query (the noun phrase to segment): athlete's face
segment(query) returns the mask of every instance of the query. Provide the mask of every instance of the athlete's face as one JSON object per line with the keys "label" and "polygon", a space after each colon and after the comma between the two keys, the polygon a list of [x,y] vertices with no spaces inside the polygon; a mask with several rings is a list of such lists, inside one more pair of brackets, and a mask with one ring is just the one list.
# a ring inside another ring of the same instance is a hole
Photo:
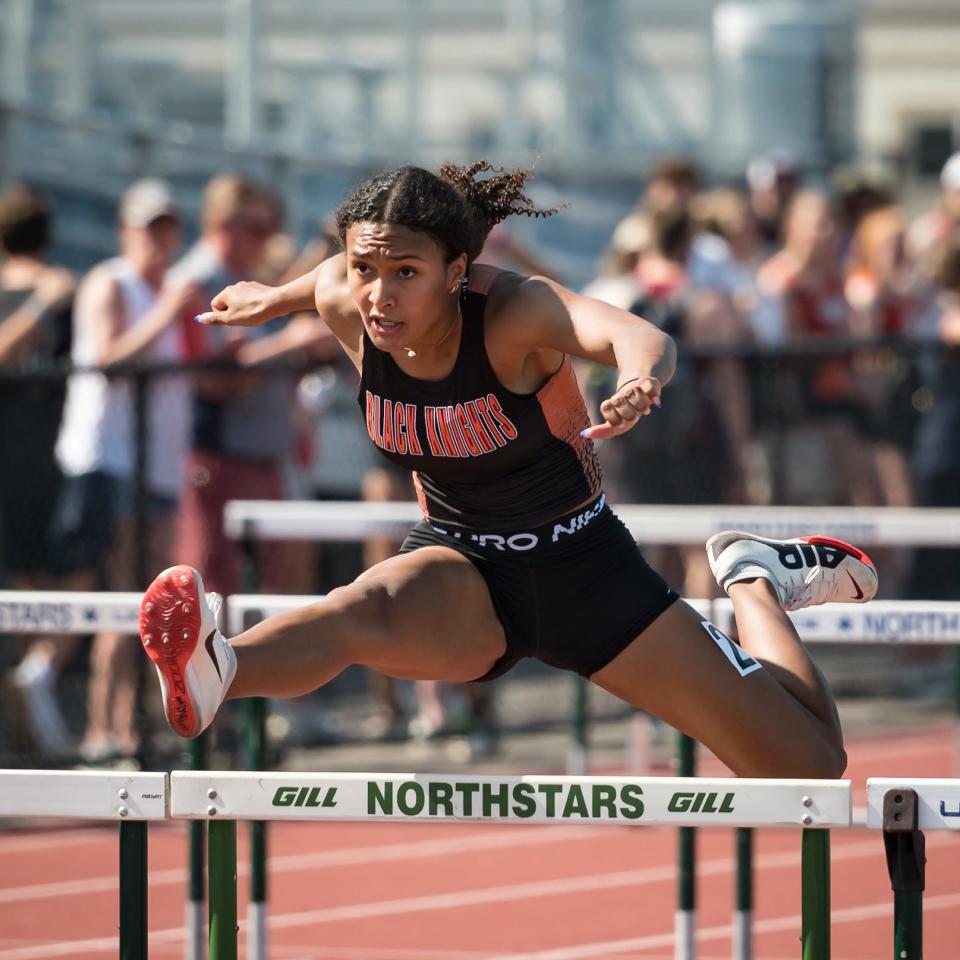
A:
{"label": "athlete's face", "polygon": [[449,264],[440,246],[425,233],[400,225],[368,223],[356,223],[347,229],[345,240],[349,288],[362,316],[367,333],[376,347],[388,351],[423,343],[434,343],[449,329],[452,311],[456,310],[456,286],[466,269],[466,255],[461,255]]}

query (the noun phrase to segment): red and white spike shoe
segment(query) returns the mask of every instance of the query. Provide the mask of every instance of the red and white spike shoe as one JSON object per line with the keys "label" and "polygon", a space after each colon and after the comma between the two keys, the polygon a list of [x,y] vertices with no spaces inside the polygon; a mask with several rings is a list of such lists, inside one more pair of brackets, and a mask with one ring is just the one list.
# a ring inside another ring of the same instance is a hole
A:
{"label": "red and white spike shoe", "polygon": [[140,607],[139,624],[141,642],[147,655],[155,665],[160,681],[166,718],[172,729],[181,737],[192,738],[200,734],[212,721],[236,673],[236,654],[217,628],[217,614],[211,602],[215,595],[205,596],[201,574],[187,565],[178,565],[163,571],[146,590]]}
{"label": "red and white spike shoe", "polygon": [[707,542],[706,548],[711,570],[725,592],[735,582],[762,577],[772,584],[784,609],[789,611],[830,602],[867,602],[876,595],[878,584],[877,570],[869,557],[859,549],[841,540],[819,536],[777,540],[737,531],[724,531],[713,536]]}

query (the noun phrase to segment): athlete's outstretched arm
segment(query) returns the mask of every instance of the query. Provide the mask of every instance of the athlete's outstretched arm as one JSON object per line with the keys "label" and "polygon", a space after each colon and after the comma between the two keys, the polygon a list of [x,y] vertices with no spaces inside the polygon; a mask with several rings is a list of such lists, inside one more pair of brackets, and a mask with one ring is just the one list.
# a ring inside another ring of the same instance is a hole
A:
{"label": "athlete's outstretched arm", "polygon": [[316,311],[341,343],[354,362],[358,362],[361,338],[360,315],[347,287],[345,256],[341,253],[325,260],[311,271],[283,285],[272,286],[252,281],[240,282],[227,287],[213,298],[210,311],[197,316],[198,322],[216,325],[249,327],[262,325],[277,317]]}
{"label": "athlete's outstretched arm", "polygon": [[324,264],[322,263],[313,270],[281,286],[272,286],[253,281],[244,281],[228,286],[213,298],[210,311],[199,314],[196,318],[198,322],[215,325],[240,326],[248,327],[259,326],[275,318],[315,308],[315,293],[318,277]]}
{"label": "athlete's outstretched arm", "polygon": [[517,332],[529,348],[553,349],[618,368],[617,389],[600,407],[605,423],[590,428],[585,435],[595,439],[606,439],[627,431],[654,406],[659,406],[661,390],[673,376],[676,363],[676,349],[672,338],[650,323],[635,315],[594,299],[577,294],[546,278],[533,277],[518,285],[507,308]]}

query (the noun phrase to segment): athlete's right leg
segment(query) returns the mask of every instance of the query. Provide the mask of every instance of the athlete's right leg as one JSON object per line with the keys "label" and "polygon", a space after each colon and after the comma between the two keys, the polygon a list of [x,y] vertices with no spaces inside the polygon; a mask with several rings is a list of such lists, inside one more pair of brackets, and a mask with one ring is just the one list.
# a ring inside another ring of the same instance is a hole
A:
{"label": "athlete's right leg", "polygon": [[367,666],[393,677],[464,682],[485,674],[505,650],[506,642],[483,578],[466,558],[446,547],[430,546],[391,558],[370,569],[350,585],[332,591],[323,601],[268,619],[225,643],[213,629],[213,617],[204,611],[200,577],[188,567],[172,568],[160,575],[146,592],[141,610],[141,638],[146,651],[159,670],[168,720],[180,735],[194,736],[209,723],[222,699],[252,696],[295,697],[320,687],[353,663]]}

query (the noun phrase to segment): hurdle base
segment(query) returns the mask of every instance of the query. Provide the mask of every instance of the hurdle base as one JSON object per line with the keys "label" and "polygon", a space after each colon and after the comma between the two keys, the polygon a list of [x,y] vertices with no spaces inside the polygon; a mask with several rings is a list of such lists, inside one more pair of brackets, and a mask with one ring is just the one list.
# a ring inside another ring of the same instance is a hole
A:
{"label": "hurdle base", "polygon": [[247,912],[247,952],[248,960],[267,960],[267,913],[266,904],[262,902],[249,902]]}
{"label": "hurdle base", "polygon": [[694,960],[695,954],[695,913],[691,910],[678,910],[675,915],[675,960]]}

